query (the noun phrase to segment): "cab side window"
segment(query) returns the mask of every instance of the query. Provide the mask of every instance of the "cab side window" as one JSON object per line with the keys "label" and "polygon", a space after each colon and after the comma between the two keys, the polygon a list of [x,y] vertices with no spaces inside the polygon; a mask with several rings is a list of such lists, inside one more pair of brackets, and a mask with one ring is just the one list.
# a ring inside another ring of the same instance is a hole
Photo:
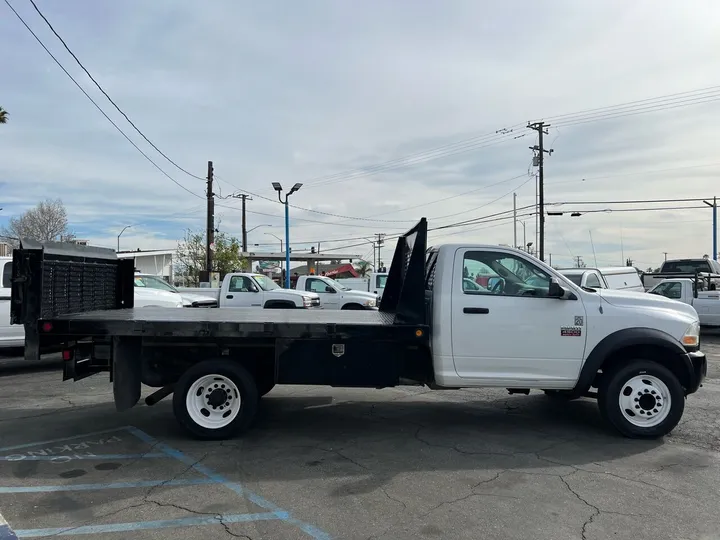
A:
{"label": "cab side window", "polygon": [[681,299],[681,284],[677,282],[673,283],[663,283],[657,286],[657,288],[653,292],[656,294],[664,296],[671,299]]}
{"label": "cab side window", "polygon": [[230,281],[229,288],[229,292],[250,292],[253,288],[252,284],[249,278],[245,276],[233,276]]}
{"label": "cab side window", "polygon": [[327,292],[326,289],[327,286],[325,282],[319,279],[308,279],[305,286],[305,290],[308,291],[318,293],[323,293]]}
{"label": "cab side window", "polygon": [[468,251],[464,256],[461,280],[463,293],[473,295],[521,296],[534,297],[548,297],[551,276],[534,264],[513,254],[489,251]]}
{"label": "cab side window", "polygon": [[11,277],[12,279],[12,262],[6,262],[3,268],[2,281],[2,288],[11,288],[12,284]]}

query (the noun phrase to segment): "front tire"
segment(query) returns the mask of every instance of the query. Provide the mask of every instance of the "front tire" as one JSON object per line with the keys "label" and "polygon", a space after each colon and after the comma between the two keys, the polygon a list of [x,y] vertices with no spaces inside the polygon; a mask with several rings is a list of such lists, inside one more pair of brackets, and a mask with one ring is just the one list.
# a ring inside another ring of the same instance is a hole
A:
{"label": "front tire", "polygon": [[678,379],[670,370],[655,362],[644,360],[635,360],[605,375],[598,391],[598,403],[602,417],[624,436],[632,438],[659,438],[671,432],[679,422],[684,412],[685,401],[684,390]]}
{"label": "front tire", "polygon": [[175,386],[173,398],[173,408],[175,416],[180,425],[197,438],[208,440],[223,440],[238,435],[249,427],[257,412],[258,392],[254,378],[245,368],[238,364],[222,360],[211,360],[198,363],[185,372]]}

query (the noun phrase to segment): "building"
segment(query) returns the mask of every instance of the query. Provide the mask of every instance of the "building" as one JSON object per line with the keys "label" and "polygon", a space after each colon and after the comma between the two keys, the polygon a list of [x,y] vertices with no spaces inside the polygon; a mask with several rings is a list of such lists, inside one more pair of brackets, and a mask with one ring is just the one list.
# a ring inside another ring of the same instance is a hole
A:
{"label": "building", "polygon": [[162,278],[171,283],[173,282],[173,257],[176,250],[137,250],[135,251],[123,251],[117,252],[117,258],[134,259],[135,269],[144,274],[154,275]]}
{"label": "building", "polygon": [[3,242],[1,243],[0,244],[0,257],[7,257],[12,255],[12,246],[7,243]]}

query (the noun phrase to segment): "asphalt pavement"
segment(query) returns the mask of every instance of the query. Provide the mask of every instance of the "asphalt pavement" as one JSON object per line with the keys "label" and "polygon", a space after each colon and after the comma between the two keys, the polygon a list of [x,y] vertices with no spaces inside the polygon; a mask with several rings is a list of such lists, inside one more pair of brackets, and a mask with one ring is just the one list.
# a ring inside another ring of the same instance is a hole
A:
{"label": "asphalt pavement", "polygon": [[720,337],[703,336],[703,347],[710,359],[709,377],[701,390],[688,398],[685,417],[673,433],[661,441],[626,440],[604,427],[593,399],[560,404],[535,391],[530,396],[508,395],[504,390],[440,391],[411,387],[384,390],[278,387],[263,400],[256,426],[246,436],[231,441],[212,443],[189,439],[175,424],[169,398],[152,407],[140,405],[122,414],[114,411],[111,387],[105,375],[63,384],[57,357],[26,371],[17,358],[0,360],[0,539],[35,537],[174,539],[218,538],[283,539],[602,539],[720,539]]}

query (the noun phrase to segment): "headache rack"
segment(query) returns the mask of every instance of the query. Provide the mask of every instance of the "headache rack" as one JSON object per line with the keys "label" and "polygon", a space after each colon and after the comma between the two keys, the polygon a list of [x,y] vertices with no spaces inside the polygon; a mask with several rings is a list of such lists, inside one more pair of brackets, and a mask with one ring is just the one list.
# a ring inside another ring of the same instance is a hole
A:
{"label": "headache rack", "polygon": [[13,251],[13,269],[11,307],[11,323],[24,325],[26,338],[25,357],[30,360],[39,358],[38,326],[45,319],[50,319],[63,315],[99,310],[132,308],[134,304],[134,265],[132,259],[118,259],[115,251],[111,249],[84,246],[70,243],[40,242],[30,240],[21,240],[20,248]]}
{"label": "headache rack", "polygon": [[415,226],[398,239],[379,309],[382,312],[395,313],[395,324],[425,324],[425,254],[427,243],[427,218],[422,218]]}

